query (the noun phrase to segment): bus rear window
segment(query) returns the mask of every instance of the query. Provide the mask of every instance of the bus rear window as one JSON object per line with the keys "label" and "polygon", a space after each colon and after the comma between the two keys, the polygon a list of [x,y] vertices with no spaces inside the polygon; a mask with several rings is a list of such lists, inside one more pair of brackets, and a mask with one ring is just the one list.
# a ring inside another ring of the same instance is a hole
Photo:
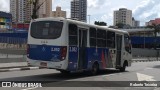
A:
{"label": "bus rear window", "polygon": [[63,22],[49,21],[40,21],[38,22],[33,22],[31,25],[31,36],[38,39],[55,39],[60,37],[61,35],[63,24]]}

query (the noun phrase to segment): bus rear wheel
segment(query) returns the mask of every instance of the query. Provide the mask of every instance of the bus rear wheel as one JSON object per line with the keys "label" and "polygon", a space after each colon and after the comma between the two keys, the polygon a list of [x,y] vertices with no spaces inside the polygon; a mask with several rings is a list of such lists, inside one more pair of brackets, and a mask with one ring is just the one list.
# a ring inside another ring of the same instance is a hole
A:
{"label": "bus rear wheel", "polygon": [[96,75],[98,73],[99,67],[98,63],[94,63],[92,67],[91,74],[92,75]]}

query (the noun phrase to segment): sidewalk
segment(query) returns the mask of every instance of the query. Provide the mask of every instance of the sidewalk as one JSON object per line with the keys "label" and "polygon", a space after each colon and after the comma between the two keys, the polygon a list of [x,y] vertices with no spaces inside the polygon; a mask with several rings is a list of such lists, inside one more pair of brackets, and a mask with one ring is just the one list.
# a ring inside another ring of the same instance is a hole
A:
{"label": "sidewalk", "polygon": [[0,69],[8,68],[17,67],[26,67],[27,66],[27,62],[14,62],[10,63],[0,63]]}
{"label": "sidewalk", "polygon": [[156,59],[155,57],[153,58],[154,57],[150,58],[134,58],[133,57],[132,62],[145,62],[158,61],[160,61],[160,57],[158,57],[158,59],[157,61],[157,57]]}
{"label": "sidewalk", "polygon": [[23,67],[27,66],[26,57],[22,55],[9,55],[7,56],[3,54],[0,54],[0,69],[6,68],[19,67]]}

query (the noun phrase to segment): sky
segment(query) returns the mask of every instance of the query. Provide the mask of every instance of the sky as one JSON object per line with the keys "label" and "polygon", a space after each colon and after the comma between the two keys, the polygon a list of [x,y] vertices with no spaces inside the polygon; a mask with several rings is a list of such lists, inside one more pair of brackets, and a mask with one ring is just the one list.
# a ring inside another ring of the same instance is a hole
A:
{"label": "sky", "polygon": [[[142,25],[146,24],[144,23],[152,19],[159,18],[160,18],[160,0],[88,0],[87,11],[87,15],[90,15],[90,21],[92,25],[94,22],[95,21],[103,21],[107,23],[109,25],[113,25],[113,11],[118,10],[120,8],[126,8],[130,10],[132,10],[132,15],[135,19],[140,21],[141,25]],[[72,0],[53,0],[52,5],[52,10],[54,11],[56,8],[56,6],[61,6],[63,11],[64,10],[67,11],[67,18],[70,18],[70,1]],[[4,11],[9,12],[9,0],[1,0],[0,5],[0,11]],[[89,16],[87,16],[87,19],[89,23]]]}

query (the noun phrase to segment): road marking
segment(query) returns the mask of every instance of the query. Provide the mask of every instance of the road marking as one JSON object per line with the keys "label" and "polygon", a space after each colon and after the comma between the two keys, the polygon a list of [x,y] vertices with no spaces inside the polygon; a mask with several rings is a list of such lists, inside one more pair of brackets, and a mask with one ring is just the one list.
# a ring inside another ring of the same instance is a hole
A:
{"label": "road marking", "polygon": [[156,87],[155,88],[154,90],[160,90],[160,88]]}
{"label": "road marking", "polygon": [[23,67],[21,68],[14,68],[4,69],[0,69],[0,73],[1,72],[13,71],[17,71],[30,70],[34,70],[39,69],[43,69],[45,68],[35,67]]}
{"label": "road marking", "polygon": [[154,68],[145,68],[147,69],[143,69],[146,70],[150,70]]}
{"label": "road marking", "polygon": [[32,90],[37,88],[39,87],[35,87],[31,88],[21,89],[22,90]]}
{"label": "road marking", "polygon": [[155,77],[147,75],[139,73],[137,73],[138,82],[139,81],[157,81],[153,79]]}
{"label": "road marking", "polygon": [[117,74],[110,74],[108,75],[103,75],[103,77],[108,76],[112,76]]}
{"label": "road marking", "polygon": [[21,69],[19,68],[13,68],[8,70],[12,71],[17,71]]}
{"label": "road marking", "polygon": [[103,77],[108,76],[119,75],[123,74],[121,73],[117,73],[115,74],[103,75]]}

